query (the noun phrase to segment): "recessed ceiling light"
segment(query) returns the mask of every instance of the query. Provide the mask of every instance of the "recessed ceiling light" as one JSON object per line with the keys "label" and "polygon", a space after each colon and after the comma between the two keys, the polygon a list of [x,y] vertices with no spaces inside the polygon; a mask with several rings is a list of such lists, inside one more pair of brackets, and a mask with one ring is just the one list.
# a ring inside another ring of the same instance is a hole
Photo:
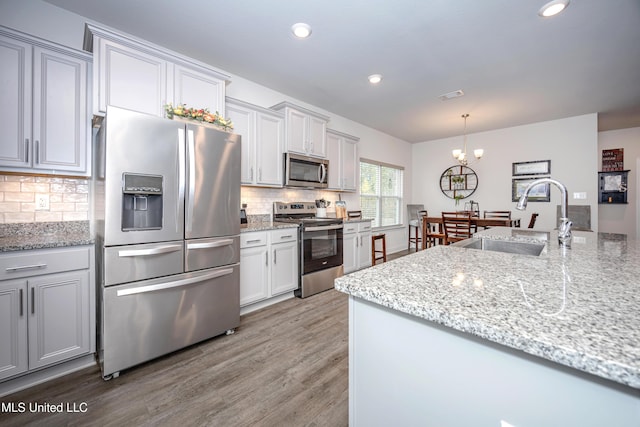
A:
{"label": "recessed ceiling light", "polygon": [[378,74],[373,74],[368,77],[369,82],[372,84],[376,84],[380,83],[382,79],[382,75]]}
{"label": "recessed ceiling light", "polygon": [[291,28],[292,31],[295,36],[299,38],[306,38],[310,36],[311,32],[311,28],[308,24],[304,23],[295,23]]}
{"label": "recessed ceiling light", "polygon": [[554,0],[544,5],[538,12],[539,16],[544,17],[550,17],[555,15],[563,11],[569,4],[571,0]]}

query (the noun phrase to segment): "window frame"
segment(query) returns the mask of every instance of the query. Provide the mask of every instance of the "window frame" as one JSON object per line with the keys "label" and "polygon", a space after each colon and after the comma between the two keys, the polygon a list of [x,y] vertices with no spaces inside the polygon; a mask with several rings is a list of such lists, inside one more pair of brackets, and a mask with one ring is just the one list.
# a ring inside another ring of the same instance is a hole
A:
{"label": "window frame", "polygon": [[[359,158],[359,171],[360,183],[362,183],[362,163],[378,168],[377,176],[376,191],[375,195],[362,193],[362,185],[360,185],[360,206],[363,211],[363,216],[368,218],[372,216],[364,212],[363,207],[367,205],[363,203],[363,198],[369,199],[376,198],[376,214],[372,219],[372,228],[390,228],[403,226],[402,213],[402,209],[404,197],[404,172],[405,168],[402,166],[364,158]],[[383,175],[383,168],[391,169],[398,174],[397,191],[396,195],[382,195],[382,186],[380,181]],[[395,223],[382,225],[382,218],[386,216],[383,213],[384,200],[396,200],[395,209]]]}

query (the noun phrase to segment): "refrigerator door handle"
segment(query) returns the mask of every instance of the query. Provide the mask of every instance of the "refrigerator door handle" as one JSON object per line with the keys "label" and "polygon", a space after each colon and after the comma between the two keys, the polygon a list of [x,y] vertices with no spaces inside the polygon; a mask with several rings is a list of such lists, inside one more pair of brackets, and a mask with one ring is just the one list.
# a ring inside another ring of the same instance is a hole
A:
{"label": "refrigerator door handle", "polygon": [[187,156],[189,163],[189,169],[187,203],[187,208],[185,224],[186,231],[191,232],[193,227],[193,212],[194,208],[195,186],[195,144],[194,131],[190,129],[187,132],[187,143],[188,149]]}
{"label": "refrigerator door handle", "polygon": [[180,251],[183,247],[180,245],[167,245],[154,248],[146,249],[136,249],[122,250],[118,251],[118,257],[126,257],[147,256]]}
{"label": "refrigerator door handle", "polygon": [[[176,219],[180,219],[180,207],[184,200],[185,180],[185,129],[178,129],[178,197],[178,203],[176,203]],[[176,231],[179,232],[178,220],[176,220]]]}
{"label": "refrigerator door handle", "polygon": [[219,247],[232,245],[235,241],[232,239],[225,239],[213,242],[209,242],[187,243],[187,250],[194,249],[200,249],[215,248]]}
{"label": "refrigerator door handle", "polygon": [[129,289],[117,290],[117,297],[151,292],[185,286],[188,285],[228,275],[233,273],[233,268],[227,268],[225,269],[219,270],[203,275],[191,278],[184,279],[163,283],[132,288]]}

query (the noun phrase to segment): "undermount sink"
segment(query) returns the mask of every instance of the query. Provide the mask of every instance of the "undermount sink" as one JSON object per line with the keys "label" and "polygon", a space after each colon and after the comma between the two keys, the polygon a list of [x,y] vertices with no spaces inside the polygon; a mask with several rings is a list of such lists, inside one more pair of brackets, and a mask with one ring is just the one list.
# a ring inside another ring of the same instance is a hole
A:
{"label": "undermount sink", "polygon": [[481,238],[479,239],[469,239],[455,243],[454,246],[456,246],[468,249],[475,249],[489,251],[493,251],[517,254],[539,256],[545,248],[545,243],[534,243],[514,241],[497,240]]}

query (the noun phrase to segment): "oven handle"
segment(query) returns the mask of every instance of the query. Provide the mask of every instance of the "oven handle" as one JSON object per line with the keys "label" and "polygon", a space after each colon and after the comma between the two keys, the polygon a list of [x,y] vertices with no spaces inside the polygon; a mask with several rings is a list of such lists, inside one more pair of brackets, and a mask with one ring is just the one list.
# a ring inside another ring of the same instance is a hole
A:
{"label": "oven handle", "polygon": [[304,227],[304,231],[317,231],[332,230],[341,229],[343,228],[343,224],[337,224],[337,225],[317,226],[306,226]]}

